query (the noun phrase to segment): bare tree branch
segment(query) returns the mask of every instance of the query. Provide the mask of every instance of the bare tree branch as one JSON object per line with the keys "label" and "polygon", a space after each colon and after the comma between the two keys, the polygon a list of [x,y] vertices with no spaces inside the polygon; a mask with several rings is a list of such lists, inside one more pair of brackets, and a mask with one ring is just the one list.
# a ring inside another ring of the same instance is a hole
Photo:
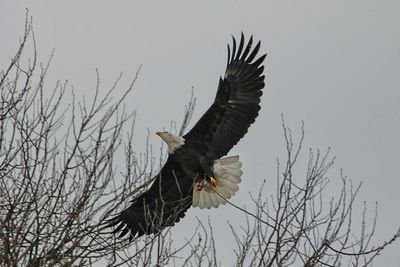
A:
{"label": "bare tree branch", "polygon": [[[196,225],[183,244],[177,246],[170,227],[157,234],[129,240],[116,238],[107,226],[108,220],[128,205],[131,199],[146,190],[153,181],[151,177],[161,168],[165,154],[157,162],[148,141],[145,151],[141,153],[135,151],[133,143],[133,132],[136,114],[126,112],[125,100],[132,91],[139,74],[140,66],[129,87],[119,93],[118,89],[122,74],[118,76],[113,85],[106,90],[102,86],[100,76],[97,69],[93,97],[90,101],[79,95],[65,82],[58,82],[51,90],[46,82],[46,75],[50,66],[52,55],[44,64],[38,63],[32,23],[27,13],[24,33],[16,53],[6,68],[0,74],[0,266],[90,266],[100,263],[110,266],[220,266],[224,263],[218,256],[219,241],[215,239],[211,219],[206,223],[198,219]],[[372,220],[368,217],[365,203],[361,215],[354,209],[361,184],[353,185],[352,181],[341,173],[335,180],[329,173],[336,159],[330,156],[330,148],[325,152],[310,149],[304,175],[296,169],[303,154],[304,126],[303,122],[298,142],[293,140],[293,133],[286,125],[282,115],[282,124],[286,156],[285,160],[277,159],[276,187],[264,181],[257,195],[249,195],[253,209],[243,208],[227,200],[225,201],[246,216],[246,223],[238,228],[228,222],[236,244],[232,261],[238,266],[370,266],[375,258],[388,246],[400,237],[400,229],[384,243],[374,245],[374,237],[378,231],[377,204]],[[180,131],[181,135],[190,122],[196,102],[193,93],[185,110]],[[328,196],[326,188],[332,184],[340,183],[340,189],[336,195]],[[32,47],[32,58],[23,57],[24,51]],[[361,217],[360,233],[355,232],[358,222]],[[149,225],[158,223],[149,216]],[[165,203],[160,203],[162,212]],[[179,215],[179,205],[175,208]]]}

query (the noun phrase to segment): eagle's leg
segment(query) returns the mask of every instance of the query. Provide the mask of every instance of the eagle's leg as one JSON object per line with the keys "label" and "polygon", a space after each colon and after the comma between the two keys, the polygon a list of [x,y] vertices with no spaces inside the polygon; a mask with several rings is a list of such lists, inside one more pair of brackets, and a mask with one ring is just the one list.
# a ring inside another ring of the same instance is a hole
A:
{"label": "eagle's leg", "polygon": [[215,188],[217,186],[218,182],[215,178],[211,176],[210,178],[209,176],[209,181],[211,185]]}
{"label": "eagle's leg", "polygon": [[200,191],[202,190],[204,186],[204,181],[206,180],[205,176],[204,178],[200,177],[197,176],[195,179],[195,187],[196,191]]}
{"label": "eagle's leg", "polygon": [[216,179],[212,169],[207,162],[206,162],[204,158],[200,158],[200,164],[204,171],[206,175],[205,179],[215,188],[216,187],[218,183]]}
{"label": "eagle's leg", "polygon": [[195,185],[196,186],[196,190],[199,191],[201,191],[202,190],[204,186],[203,185],[203,180],[199,181],[197,181]]}

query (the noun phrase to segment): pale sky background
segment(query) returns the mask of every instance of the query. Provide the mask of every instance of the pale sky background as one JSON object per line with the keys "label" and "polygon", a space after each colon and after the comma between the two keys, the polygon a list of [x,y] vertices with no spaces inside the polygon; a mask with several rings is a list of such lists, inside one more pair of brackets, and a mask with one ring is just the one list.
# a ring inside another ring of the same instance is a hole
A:
{"label": "pale sky background", "polygon": [[[266,82],[260,115],[248,134],[230,154],[240,154],[244,167],[241,188],[232,201],[237,204],[249,203],[248,191],[256,193],[263,179],[270,181],[275,180],[276,156],[283,156],[284,148],[280,114],[283,113],[295,136],[299,136],[302,119],[305,123],[306,136],[301,169],[305,167],[308,147],[323,149],[330,147],[337,160],[329,175],[334,186],[339,178],[340,169],[356,183],[364,181],[358,200],[360,205],[364,199],[372,212],[375,200],[379,202],[378,234],[374,244],[391,237],[400,224],[400,184],[398,171],[400,142],[400,0],[372,0],[234,1],[23,1],[0,0],[0,28],[1,36],[0,65],[3,69],[17,49],[18,38],[22,35],[26,7],[33,18],[39,59],[45,62],[54,47],[55,55],[47,80],[49,88],[58,80],[67,80],[80,93],[89,95],[96,82],[95,67],[99,69],[104,90],[110,86],[121,71],[125,74],[120,88],[125,87],[133,77],[139,65],[143,65],[135,90],[128,98],[129,109],[139,111],[135,128],[137,151],[142,150],[148,127],[151,132],[169,127],[171,119],[180,121],[192,87],[197,98],[197,105],[191,127],[210,105],[215,95],[219,76],[224,74],[226,59],[226,44],[231,41],[230,35],[239,36],[241,31],[262,42],[260,51],[268,53],[265,65]],[[231,264],[229,254],[235,247],[226,220],[238,221],[244,215],[228,205],[215,211],[191,209],[175,229],[178,234],[190,230],[196,216],[206,222],[208,214],[215,226],[219,260]],[[399,266],[400,241],[385,250],[376,260],[375,266]],[[151,135],[150,141],[154,147],[159,147],[162,139]]]}

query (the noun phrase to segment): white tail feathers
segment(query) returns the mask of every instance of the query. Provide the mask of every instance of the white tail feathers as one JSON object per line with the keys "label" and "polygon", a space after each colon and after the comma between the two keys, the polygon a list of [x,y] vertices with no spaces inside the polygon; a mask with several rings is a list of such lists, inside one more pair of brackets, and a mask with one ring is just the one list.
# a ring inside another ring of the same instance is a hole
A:
{"label": "white tail feathers", "polygon": [[202,208],[209,208],[208,209],[212,207],[217,208],[220,204],[224,204],[226,203],[225,199],[229,199],[237,192],[239,188],[238,184],[239,184],[241,180],[240,178],[242,174],[241,168],[242,164],[239,160],[239,156],[233,156],[229,157],[223,158],[214,161],[213,170],[217,184],[215,188],[205,179],[203,183],[203,188],[201,191],[197,191],[195,185],[193,191],[193,195],[192,206]]}

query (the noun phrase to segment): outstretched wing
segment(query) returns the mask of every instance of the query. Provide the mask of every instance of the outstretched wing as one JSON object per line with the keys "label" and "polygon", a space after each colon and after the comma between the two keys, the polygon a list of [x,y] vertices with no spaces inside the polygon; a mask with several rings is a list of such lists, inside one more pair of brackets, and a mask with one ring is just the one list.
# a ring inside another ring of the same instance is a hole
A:
{"label": "outstretched wing", "polygon": [[121,231],[119,237],[123,237],[130,232],[130,239],[145,234],[157,233],[166,227],[174,224],[184,217],[186,210],[190,207],[192,202],[193,178],[185,177],[180,164],[175,161],[173,157],[170,156],[161,171],[157,176],[151,187],[145,192],[133,200],[131,205],[127,209],[123,211],[116,217],[111,220],[109,226],[117,226],[113,232],[115,233]]}
{"label": "outstretched wing", "polygon": [[263,66],[261,64],[267,55],[264,55],[255,60],[257,54],[260,47],[259,41],[252,51],[252,36],[246,46],[243,34],[242,33],[238,49],[236,46],[236,41],[233,37],[232,56],[230,53],[230,48],[228,44],[228,59],[226,71],[224,78],[220,78],[218,89],[215,99],[212,105],[196,124],[184,137],[186,141],[191,143],[205,155],[209,161],[220,158],[228,153],[231,148],[244,136],[250,126],[258,115],[260,108],[259,104],[264,84]]}

